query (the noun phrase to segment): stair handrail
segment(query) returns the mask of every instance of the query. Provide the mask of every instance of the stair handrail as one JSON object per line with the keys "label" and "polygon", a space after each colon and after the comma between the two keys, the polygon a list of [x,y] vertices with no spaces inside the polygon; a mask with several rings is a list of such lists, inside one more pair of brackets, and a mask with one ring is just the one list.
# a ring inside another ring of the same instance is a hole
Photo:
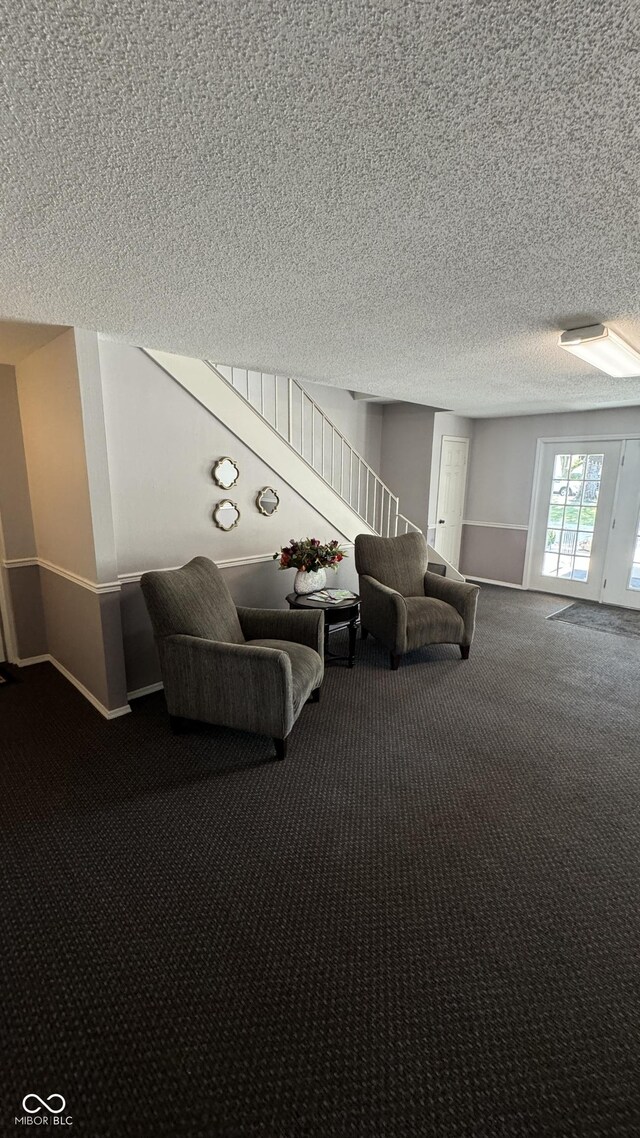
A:
{"label": "stair handrail", "polygon": [[[295,377],[229,364],[216,364],[210,360],[205,360],[206,365],[258,414],[267,425],[317,474],[331,487],[368,526],[376,532],[397,535],[400,528],[404,526],[403,533],[423,531],[400,512],[398,498],[304,387]],[[287,434],[278,428],[278,380],[287,384]],[[312,461],[308,460],[304,452],[304,399],[311,405],[312,441]],[[264,404],[264,375],[274,378],[274,423],[265,415]],[[300,394],[300,450],[294,443],[292,390],[295,386]],[[314,417],[316,413],[320,416],[323,457],[320,471],[315,464],[315,430]],[[332,433],[331,478],[326,477],[324,456],[325,423]],[[249,396],[249,372],[260,377],[260,407]],[[340,489],[334,483],[335,436],[338,437],[341,450],[340,475]],[[349,448],[349,494],[344,494],[344,467],[342,447]],[[233,383],[234,370],[244,372],[246,377],[247,395]],[[361,486],[360,470],[363,466],[366,472],[365,512],[360,509]],[[358,479],[357,502],[353,504],[353,460],[358,464]],[[373,512],[371,521],[369,515],[369,478],[373,479]],[[386,527],[384,523],[384,504],[385,494],[388,502]],[[229,369],[232,378],[228,379],[220,368]],[[379,509],[380,527],[376,524]]]}

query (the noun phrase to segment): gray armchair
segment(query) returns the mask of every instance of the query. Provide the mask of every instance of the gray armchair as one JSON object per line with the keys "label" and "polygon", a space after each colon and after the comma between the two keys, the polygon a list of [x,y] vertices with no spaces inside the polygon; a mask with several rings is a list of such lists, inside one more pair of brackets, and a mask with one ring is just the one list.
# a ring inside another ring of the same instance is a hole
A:
{"label": "gray armchair", "polygon": [[323,653],[323,612],[314,611],[285,611],[236,607],[218,566],[205,557],[196,557],[180,569],[145,573],[140,582],[155,634],[170,721],[175,732],[185,730],[185,721],[195,720],[272,736],[278,759],[286,756],[287,738],[308,697],[317,703],[324,672]]}
{"label": "gray armchair", "polygon": [[361,634],[364,639],[370,632],[389,649],[391,669],[397,669],[401,654],[426,645],[444,643],[459,644],[462,658],[468,659],[474,632],[478,590],[477,586],[455,581],[428,571],[428,546],[423,533],[412,533],[393,538],[358,535],[355,540],[355,561],[358,574],[361,603]]}

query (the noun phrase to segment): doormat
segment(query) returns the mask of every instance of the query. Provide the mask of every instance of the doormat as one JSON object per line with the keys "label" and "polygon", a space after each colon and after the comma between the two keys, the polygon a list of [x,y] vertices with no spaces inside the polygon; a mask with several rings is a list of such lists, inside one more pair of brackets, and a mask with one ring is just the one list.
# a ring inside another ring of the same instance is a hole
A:
{"label": "doormat", "polygon": [[550,615],[547,619],[560,621],[580,626],[595,631],[605,632],[628,637],[640,637],[640,612],[614,606],[585,602],[578,602],[571,605]]}
{"label": "doormat", "polygon": [[17,677],[13,675],[11,669],[4,664],[0,664],[0,686],[9,684],[17,681]]}

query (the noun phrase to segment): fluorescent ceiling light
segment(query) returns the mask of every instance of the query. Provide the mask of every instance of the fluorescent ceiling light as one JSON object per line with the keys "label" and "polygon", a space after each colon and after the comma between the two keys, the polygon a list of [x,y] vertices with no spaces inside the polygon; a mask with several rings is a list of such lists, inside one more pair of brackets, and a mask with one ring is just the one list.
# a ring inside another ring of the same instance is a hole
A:
{"label": "fluorescent ceiling light", "polygon": [[565,331],[559,336],[558,345],[613,377],[640,377],[640,353],[630,346],[612,330],[601,324]]}

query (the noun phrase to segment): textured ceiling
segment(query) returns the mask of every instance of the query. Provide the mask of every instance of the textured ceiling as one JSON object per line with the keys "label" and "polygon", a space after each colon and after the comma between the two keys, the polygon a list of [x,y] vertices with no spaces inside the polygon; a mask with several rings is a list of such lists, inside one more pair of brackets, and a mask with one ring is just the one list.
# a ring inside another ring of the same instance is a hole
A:
{"label": "textured ceiling", "polygon": [[344,0],[226,0],[105,1],[0,0],[4,52],[2,122],[3,240],[0,261],[0,317],[83,325],[136,343],[289,372],[296,376],[483,415],[640,402],[640,379],[613,380],[555,348],[558,329],[603,320],[640,345],[640,4],[615,0],[401,2]]}

